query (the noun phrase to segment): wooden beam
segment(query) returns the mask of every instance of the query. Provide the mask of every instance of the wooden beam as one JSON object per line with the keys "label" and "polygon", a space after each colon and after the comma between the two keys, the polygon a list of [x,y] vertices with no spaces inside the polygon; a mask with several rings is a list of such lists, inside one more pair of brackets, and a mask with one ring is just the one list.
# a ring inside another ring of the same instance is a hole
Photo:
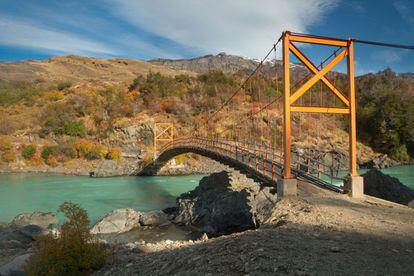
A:
{"label": "wooden beam", "polygon": [[283,110],[284,114],[283,121],[284,129],[283,134],[284,142],[283,140],[284,156],[284,163],[283,178],[288,179],[292,178],[291,171],[291,129],[290,92],[290,61],[289,54],[290,56],[289,46],[290,42],[289,41],[290,33],[286,32],[283,38],[283,59],[284,95],[284,106]]}
{"label": "wooden beam", "polygon": [[318,37],[309,36],[295,35],[290,35],[290,41],[296,42],[307,43],[325,45],[334,46],[347,47],[348,43],[348,41],[346,40],[334,39]]}
{"label": "wooden beam", "polygon": [[348,52],[349,52],[347,60],[348,66],[348,80],[350,100],[350,111],[349,132],[350,162],[350,176],[358,176],[357,168],[356,145],[356,103],[355,92],[354,61],[354,50],[353,43],[354,42],[350,41],[348,47]]}
{"label": "wooden beam", "polygon": [[294,112],[316,113],[320,113],[339,114],[348,114],[350,113],[349,108],[326,107],[322,107],[304,106],[291,106],[291,111]]}
{"label": "wooden beam", "polygon": [[[316,74],[320,71],[303,53],[292,43],[290,43],[290,49],[293,54],[310,70],[315,74]],[[332,82],[324,76],[320,79],[346,106],[349,106],[349,100]]]}
{"label": "wooden beam", "polygon": [[348,50],[344,49],[331,61],[322,69],[298,89],[290,98],[290,104],[292,104],[300,97],[318,81],[328,72],[335,66],[345,57],[347,56],[347,51]]}

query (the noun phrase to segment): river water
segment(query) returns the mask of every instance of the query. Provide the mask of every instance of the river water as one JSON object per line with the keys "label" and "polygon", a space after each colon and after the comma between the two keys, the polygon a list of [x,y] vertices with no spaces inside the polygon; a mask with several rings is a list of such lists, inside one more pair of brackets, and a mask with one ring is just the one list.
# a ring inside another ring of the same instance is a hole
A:
{"label": "river water", "polygon": [[[55,212],[60,204],[68,200],[79,204],[87,210],[92,223],[96,222],[100,217],[114,209],[130,207],[140,211],[159,210],[174,205],[177,196],[196,187],[202,176],[174,176],[134,177],[93,178],[78,176],[73,176],[46,174],[0,174],[0,222],[9,222],[17,215],[21,213],[29,213],[35,211],[50,211]],[[404,184],[414,189],[414,166],[403,166],[381,170],[385,173],[398,178]]]}
{"label": "river water", "polygon": [[56,212],[60,204],[69,200],[80,205],[87,210],[90,219],[93,224],[101,217],[112,210],[127,207],[142,211],[159,210],[174,205],[177,196],[196,187],[202,176],[173,176],[133,177],[94,178],[79,176],[72,176],[52,174],[0,174],[0,222],[9,222],[17,215],[21,213],[30,213],[34,211],[47,211]]}

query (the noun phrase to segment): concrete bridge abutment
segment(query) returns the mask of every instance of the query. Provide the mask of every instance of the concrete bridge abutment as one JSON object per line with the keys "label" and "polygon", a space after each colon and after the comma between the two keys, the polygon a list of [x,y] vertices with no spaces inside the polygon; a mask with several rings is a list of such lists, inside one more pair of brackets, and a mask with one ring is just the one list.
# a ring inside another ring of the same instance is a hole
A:
{"label": "concrete bridge abutment", "polygon": [[345,190],[349,191],[352,198],[364,198],[364,181],[362,176],[349,176],[346,180],[344,184],[346,184],[344,186]]}
{"label": "concrete bridge abutment", "polygon": [[293,178],[289,179],[278,179],[277,182],[277,196],[280,198],[290,196],[297,196],[297,179]]}

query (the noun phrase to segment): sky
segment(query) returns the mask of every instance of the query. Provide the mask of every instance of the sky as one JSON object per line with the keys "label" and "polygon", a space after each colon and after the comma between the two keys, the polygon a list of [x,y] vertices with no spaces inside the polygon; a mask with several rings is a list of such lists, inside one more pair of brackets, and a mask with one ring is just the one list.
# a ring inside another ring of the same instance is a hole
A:
{"label": "sky", "polygon": [[[146,60],[154,58],[191,58],[197,56],[222,52],[253,58],[262,58],[284,30],[343,38],[351,37],[360,39],[402,44],[414,45],[414,0],[267,0],[209,0],[89,0],[0,0],[0,61],[15,61],[27,59],[44,59],[57,55],[75,54],[85,56],[112,58],[120,57]],[[355,70],[358,75],[381,70],[389,66],[398,72],[414,72],[414,51],[357,44],[355,50]],[[298,45],[317,64],[331,53],[333,49],[321,46]],[[342,63],[337,69],[341,71],[345,68]]]}

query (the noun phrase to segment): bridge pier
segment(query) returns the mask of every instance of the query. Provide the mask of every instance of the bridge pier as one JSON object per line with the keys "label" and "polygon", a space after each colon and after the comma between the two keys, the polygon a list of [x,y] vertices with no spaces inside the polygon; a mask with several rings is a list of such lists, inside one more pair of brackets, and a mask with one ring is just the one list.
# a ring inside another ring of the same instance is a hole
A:
{"label": "bridge pier", "polygon": [[345,190],[349,191],[352,197],[355,198],[363,198],[364,196],[364,184],[363,177],[361,176],[349,176],[346,180],[344,184],[344,186]]}
{"label": "bridge pier", "polygon": [[277,196],[280,198],[288,196],[297,196],[297,179],[291,178],[289,179],[278,179],[277,182]]}

